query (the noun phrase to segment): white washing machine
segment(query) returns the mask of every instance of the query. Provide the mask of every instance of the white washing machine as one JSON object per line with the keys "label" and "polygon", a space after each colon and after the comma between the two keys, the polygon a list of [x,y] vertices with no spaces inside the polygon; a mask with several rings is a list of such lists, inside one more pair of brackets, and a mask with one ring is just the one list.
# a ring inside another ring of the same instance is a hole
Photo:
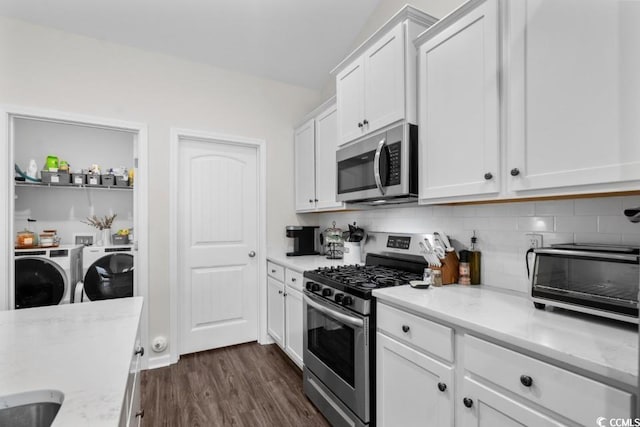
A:
{"label": "white washing machine", "polygon": [[81,302],[128,297],[132,297],[134,293],[134,262],[133,247],[126,245],[119,246],[88,246],[83,249],[83,281],[82,286],[77,286],[74,298],[75,302]]}
{"label": "white washing machine", "polygon": [[62,245],[58,247],[26,249],[16,249],[14,254],[15,268],[15,302],[14,306],[16,309],[62,304],[73,302],[76,284],[82,280],[82,260],[83,254],[82,245]]}

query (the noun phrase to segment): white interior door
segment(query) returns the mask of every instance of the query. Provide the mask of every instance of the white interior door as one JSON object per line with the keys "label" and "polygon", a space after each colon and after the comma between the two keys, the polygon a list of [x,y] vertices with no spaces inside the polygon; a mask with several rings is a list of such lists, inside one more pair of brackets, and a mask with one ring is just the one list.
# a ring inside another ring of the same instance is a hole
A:
{"label": "white interior door", "polygon": [[238,145],[220,140],[199,140],[181,139],[179,144],[178,227],[178,283],[180,303],[180,354],[189,353],[257,340],[258,258],[254,256],[258,246],[259,197],[258,158],[257,148]]}

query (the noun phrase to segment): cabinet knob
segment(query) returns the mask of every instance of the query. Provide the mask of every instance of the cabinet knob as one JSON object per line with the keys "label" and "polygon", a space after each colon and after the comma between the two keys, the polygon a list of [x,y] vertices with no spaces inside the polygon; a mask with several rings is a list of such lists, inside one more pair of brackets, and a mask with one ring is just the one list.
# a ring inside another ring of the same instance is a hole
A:
{"label": "cabinet knob", "polygon": [[313,203],[313,199],[309,199],[309,203]]}
{"label": "cabinet knob", "polygon": [[463,397],[463,403],[465,407],[470,408],[473,406],[473,400],[469,398],[465,397],[464,399]]}
{"label": "cabinet knob", "polygon": [[272,273],[276,273],[276,270],[274,269],[271,270]]}
{"label": "cabinet knob", "polygon": [[135,350],[134,354],[137,355],[144,356],[145,350],[144,352],[144,347],[140,346]]}
{"label": "cabinet knob", "polygon": [[515,176],[514,177],[519,175],[520,173],[519,169],[517,168],[513,168],[510,172],[511,176]]}
{"label": "cabinet knob", "polygon": [[286,291],[285,293],[284,291],[283,296],[286,297],[287,295]]}
{"label": "cabinet knob", "polygon": [[447,389],[447,385],[445,383],[441,382],[440,381],[437,385],[438,389],[442,392],[443,392]]}
{"label": "cabinet knob", "polygon": [[363,125],[368,125],[369,124],[368,120],[364,119],[366,120],[363,120]]}
{"label": "cabinet knob", "polygon": [[484,174],[484,179],[487,180],[491,180],[493,177],[492,173],[490,172],[488,172]]}
{"label": "cabinet knob", "polygon": [[292,277],[291,280],[292,282],[296,282],[297,279],[294,277]]}
{"label": "cabinet knob", "polygon": [[135,417],[138,418],[143,418],[144,416],[144,409],[139,410],[141,411],[136,412]]}
{"label": "cabinet knob", "polygon": [[364,126],[363,123],[359,122],[358,123],[358,127],[361,128]]}
{"label": "cabinet knob", "polygon": [[533,383],[533,379],[530,376],[526,375],[521,375],[520,377],[520,381],[523,386],[527,387],[531,387]]}
{"label": "cabinet knob", "polygon": [[282,290],[278,290],[279,295],[280,294],[283,294],[283,291]]}
{"label": "cabinet knob", "polygon": [[315,202],[318,202],[318,199],[314,199]]}
{"label": "cabinet knob", "polygon": [[402,325],[402,330],[405,334],[406,333],[410,330],[410,327],[407,325]]}

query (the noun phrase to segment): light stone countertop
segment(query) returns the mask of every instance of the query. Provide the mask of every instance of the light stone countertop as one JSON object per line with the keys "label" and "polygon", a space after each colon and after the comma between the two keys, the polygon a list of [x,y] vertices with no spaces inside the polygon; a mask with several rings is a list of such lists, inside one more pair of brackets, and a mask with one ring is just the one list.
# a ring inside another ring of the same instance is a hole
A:
{"label": "light stone countertop", "polygon": [[374,290],[373,295],[379,300],[428,317],[436,321],[448,323],[546,357],[634,387],[638,385],[638,325],[626,324],[563,310],[537,310],[527,297],[504,292],[484,285],[476,286],[450,285],[425,289],[415,289],[409,286],[403,286]]}
{"label": "light stone countertop", "polygon": [[58,390],[64,394],[64,400],[52,426],[104,426],[114,427],[118,426],[143,303],[142,297],[135,297],[77,304],[70,304],[0,312],[0,401],[2,396],[44,389]]}
{"label": "light stone countertop", "polygon": [[340,266],[344,265],[343,259],[331,260],[326,258],[326,255],[295,256],[291,257],[286,256],[286,254],[277,252],[268,252],[267,260],[301,273],[305,271],[313,270],[322,267]]}

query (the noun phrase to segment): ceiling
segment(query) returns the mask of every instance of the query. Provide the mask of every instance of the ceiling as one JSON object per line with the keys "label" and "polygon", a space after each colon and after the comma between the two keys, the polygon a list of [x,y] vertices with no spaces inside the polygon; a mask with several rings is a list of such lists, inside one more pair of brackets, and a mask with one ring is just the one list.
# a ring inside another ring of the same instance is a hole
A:
{"label": "ceiling", "polygon": [[329,78],[329,71],[348,54],[354,41],[369,17],[382,0],[118,0],[98,1],[76,0],[1,0],[0,15],[11,17],[81,35],[175,56],[308,88],[320,90]]}

